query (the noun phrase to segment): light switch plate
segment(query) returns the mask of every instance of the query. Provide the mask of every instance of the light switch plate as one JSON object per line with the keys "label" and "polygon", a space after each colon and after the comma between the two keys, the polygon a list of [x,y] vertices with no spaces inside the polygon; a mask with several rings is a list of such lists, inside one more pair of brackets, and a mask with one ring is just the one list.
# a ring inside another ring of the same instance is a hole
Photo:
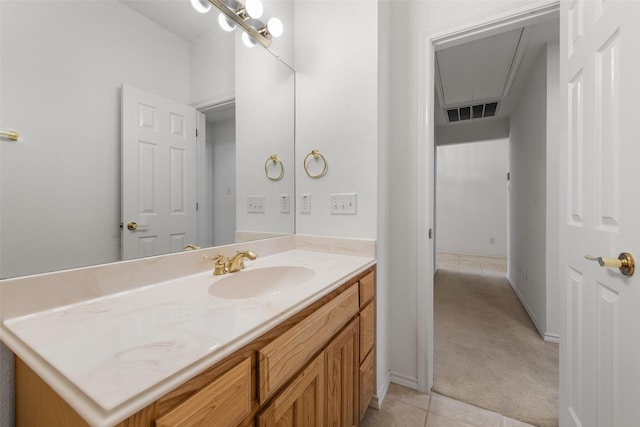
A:
{"label": "light switch plate", "polygon": [[357,198],[356,193],[340,193],[338,194],[330,194],[330,213],[333,215],[357,215]]}
{"label": "light switch plate", "polygon": [[288,194],[284,194],[280,195],[280,213],[285,214],[289,214],[290,212],[290,195]]}
{"label": "light switch plate", "polygon": [[247,199],[247,213],[265,213],[265,196],[259,195],[250,195]]}
{"label": "light switch plate", "polygon": [[303,214],[309,214],[311,213],[310,200],[310,194],[301,194],[300,197],[300,213]]}

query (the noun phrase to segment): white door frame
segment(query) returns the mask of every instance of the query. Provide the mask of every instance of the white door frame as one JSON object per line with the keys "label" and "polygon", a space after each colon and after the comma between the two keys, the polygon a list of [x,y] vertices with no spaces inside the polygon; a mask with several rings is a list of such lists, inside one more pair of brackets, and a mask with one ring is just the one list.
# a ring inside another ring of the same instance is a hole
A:
{"label": "white door frame", "polygon": [[196,182],[198,209],[196,213],[197,231],[197,244],[202,247],[214,245],[212,241],[210,242],[211,236],[212,218],[213,212],[211,211],[209,203],[205,203],[211,198],[211,188],[207,178],[207,167],[205,155],[206,133],[206,120],[202,116],[202,111],[218,107],[222,107],[235,102],[235,95],[206,101],[193,105],[197,112],[197,118],[196,125],[198,132],[196,140],[197,150],[197,163]]}
{"label": "white door frame", "polygon": [[[432,33],[425,32],[421,34],[419,50],[420,77],[418,90],[421,95],[419,110],[417,149],[418,155],[418,177],[416,199],[418,203],[418,228],[417,260],[434,259],[434,240],[428,239],[428,230],[433,227],[434,209],[435,179],[434,157],[435,149],[434,120],[434,75],[435,51],[454,46],[520,27],[524,24],[528,25],[548,19],[550,15],[559,13],[559,1],[538,1],[472,21],[444,31]],[[428,274],[434,268],[423,262],[418,262],[416,295],[417,307],[417,369],[418,391],[429,393],[433,385],[433,347],[434,343],[433,304],[433,276]],[[549,244],[558,244],[555,240]],[[566,307],[561,307],[562,314]]]}

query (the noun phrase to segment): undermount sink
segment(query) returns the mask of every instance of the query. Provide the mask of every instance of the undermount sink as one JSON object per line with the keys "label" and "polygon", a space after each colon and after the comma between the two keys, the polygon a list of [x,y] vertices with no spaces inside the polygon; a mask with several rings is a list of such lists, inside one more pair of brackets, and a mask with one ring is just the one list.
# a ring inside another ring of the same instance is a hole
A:
{"label": "undermount sink", "polygon": [[233,273],[221,279],[209,287],[208,291],[210,295],[217,297],[231,299],[240,299],[260,297],[279,293],[280,292],[291,290],[298,286],[303,284],[315,276],[315,272],[309,268],[296,266],[277,266],[273,267],[267,267]]}

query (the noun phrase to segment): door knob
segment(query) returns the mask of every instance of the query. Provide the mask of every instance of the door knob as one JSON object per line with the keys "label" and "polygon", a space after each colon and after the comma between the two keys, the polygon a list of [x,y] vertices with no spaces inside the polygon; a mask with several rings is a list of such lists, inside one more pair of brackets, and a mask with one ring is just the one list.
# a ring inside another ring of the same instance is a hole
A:
{"label": "door knob", "polygon": [[634,272],[635,268],[635,264],[633,256],[629,253],[624,252],[619,255],[618,259],[612,258],[594,257],[590,255],[585,255],[586,260],[594,261],[598,262],[601,267],[605,267],[618,268],[623,275],[628,276],[632,276]]}
{"label": "door knob", "polygon": [[146,225],[139,225],[135,222],[132,221],[127,224],[127,229],[133,231],[140,229],[148,228],[150,226]]}

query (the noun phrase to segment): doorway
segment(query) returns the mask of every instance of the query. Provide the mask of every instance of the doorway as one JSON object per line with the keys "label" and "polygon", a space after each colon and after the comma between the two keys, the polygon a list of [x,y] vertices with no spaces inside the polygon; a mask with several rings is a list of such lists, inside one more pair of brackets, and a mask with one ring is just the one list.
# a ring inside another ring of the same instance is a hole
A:
{"label": "doorway", "polygon": [[[548,314],[552,310],[558,311],[558,307],[554,307],[554,303],[557,299],[555,293],[558,288],[550,289],[547,285],[548,280],[546,264],[549,257],[549,246],[555,247],[555,251],[557,251],[557,242],[551,240],[547,241],[545,236],[553,234],[547,230],[557,221],[557,212],[550,212],[544,208],[547,201],[547,194],[551,193],[550,197],[557,193],[557,164],[552,163],[548,165],[546,164],[548,147],[542,146],[542,166],[541,171],[542,181],[538,180],[538,187],[542,188],[542,202],[538,207],[542,206],[542,217],[544,221],[541,226],[542,233],[537,232],[543,242],[542,249],[534,247],[536,255],[541,261],[541,268],[537,265],[533,267],[530,265],[521,265],[520,262],[523,258],[531,259],[524,249],[520,246],[514,243],[514,236],[521,232],[523,228],[527,231],[534,233],[530,230],[526,230],[526,225],[523,227],[523,222],[526,222],[527,215],[520,210],[515,209],[516,203],[522,203],[523,197],[516,198],[516,200],[510,200],[509,205],[510,206],[509,231],[510,237],[508,238],[509,246],[507,253],[510,259],[508,276],[511,286],[506,282],[506,288],[512,287],[518,295],[518,299],[524,302],[524,308],[522,312],[532,318],[535,328],[531,328],[534,334],[538,333],[552,342],[558,335],[553,336],[554,320]],[[478,113],[483,112],[487,104],[497,101],[500,109],[504,112],[511,114],[510,110],[515,107],[509,105],[509,100],[501,99],[495,99],[491,96],[484,95],[471,103],[464,105],[464,99],[458,99],[443,109],[438,107],[438,99],[441,95],[442,87],[437,87],[440,83],[437,68],[440,64],[441,58],[436,54],[447,47],[459,46],[465,42],[470,41],[476,41],[488,35],[493,36],[515,31],[519,25],[527,27],[543,22],[547,22],[551,19],[557,19],[557,4],[556,7],[546,11],[537,17],[533,14],[533,20],[525,19],[526,23],[523,24],[522,20],[511,17],[504,20],[497,20],[494,27],[487,29],[481,34],[476,33],[467,35],[467,40],[461,42],[460,34],[456,34],[456,38],[450,35],[445,35],[440,38],[436,37],[430,39],[431,45],[433,49],[427,61],[426,62],[435,68],[434,77],[431,81],[435,84],[435,88],[432,93],[434,105],[434,125],[435,131],[433,135],[427,135],[427,139],[431,140],[433,149],[433,170],[435,173],[435,165],[439,165],[439,154],[436,150],[436,143],[443,135],[445,140],[453,141],[453,143],[472,142],[474,139],[479,140],[491,140],[485,135],[494,135],[502,130],[508,138],[513,129],[509,121],[511,116],[507,115],[501,117],[506,118],[506,125],[501,125],[498,121],[502,118],[498,115],[493,113],[491,120],[495,121],[494,126],[486,125],[478,126],[475,132],[466,123],[462,123],[462,121],[471,119],[468,124],[476,117],[481,117]],[[523,141],[527,139],[533,139],[526,133],[531,131],[523,128],[526,121],[522,119],[525,113],[520,113],[521,118],[515,120],[517,124],[517,134],[515,138],[510,138],[508,143],[511,151],[509,155],[510,168],[517,165],[518,188],[520,195],[525,194],[532,196],[537,194],[532,193],[521,185],[523,181],[527,181],[527,177],[537,175],[523,166],[522,159],[532,154],[522,150]],[[541,290],[542,299],[545,300],[543,304],[536,302],[527,303],[527,301],[532,301],[532,295],[527,294],[527,286],[521,285],[529,285],[532,280],[538,281],[541,285]],[[455,129],[438,129],[438,123],[437,114],[441,114],[444,120],[450,120],[459,122],[452,125],[458,127]],[[430,208],[440,213],[435,216],[436,236],[436,243],[431,249],[436,250],[440,236],[438,220],[442,215],[436,202],[435,208]],[[433,386],[433,369],[432,376],[423,379],[429,386],[425,391],[429,389]],[[507,176],[505,172],[503,176],[505,186],[512,188],[513,181],[506,182]],[[429,362],[433,364],[433,352],[427,358],[427,367]],[[427,333],[423,336],[427,340],[433,340],[432,334]],[[525,84],[530,78],[536,78],[527,75],[526,78],[520,76],[520,80],[525,80]],[[432,199],[435,204],[435,189],[436,185],[433,185]],[[478,234],[482,234],[482,231],[481,226],[477,225],[471,229],[481,230]],[[556,169],[554,173],[547,173],[547,168]],[[517,86],[517,77],[509,84]],[[556,147],[553,144],[550,151],[551,157]],[[433,341],[427,344],[427,348],[432,349]],[[492,236],[486,236],[489,244],[491,244]],[[531,278],[533,270],[539,277]],[[556,191],[546,191],[549,188],[553,189],[555,185]],[[541,309],[545,313],[541,316],[538,314]],[[514,223],[518,225],[518,230],[514,230]],[[522,108],[530,114],[532,112],[526,108]],[[516,221],[512,218],[513,214],[517,216]],[[558,52],[556,48],[555,53],[557,61]],[[533,160],[532,165],[540,165]],[[420,356],[425,356],[419,354],[419,360],[425,360]],[[543,132],[546,136],[547,130],[543,128]],[[541,339],[539,335],[537,339],[544,344]],[[423,348],[420,344],[418,347],[419,351]],[[535,204],[536,197],[531,197]],[[426,286],[434,286],[432,282]],[[547,331],[551,331],[551,333],[547,337]],[[557,277],[554,282],[557,287]],[[449,110],[456,110],[454,114]],[[479,67],[474,70],[479,72]],[[453,74],[448,73],[448,78]],[[535,208],[530,210],[535,213]],[[521,34],[520,41],[524,37]],[[543,53],[537,53],[538,57]],[[426,155],[423,159],[429,159]],[[433,287],[429,290],[433,293]],[[525,291],[519,291],[519,289],[525,289]],[[558,26],[557,22],[552,25]],[[540,216],[538,211],[535,215]],[[460,210],[465,208],[459,206]],[[518,25],[514,25],[517,20]],[[543,54],[547,56],[547,51]],[[547,64],[545,56],[545,66]],[[483,108],[478,106],[483,104]],[[527,138],[522,138],[524,134]],[[508,172],[513,173],[513,169]],[[534,241],[537,236],[533,236]],[[492,43],[493,47],[497,44]],[[428,302],[433,300],[426,299]],[[546,77],[543,83],[546,83]],[[536,120],[530,120],[532,123]],[[558,253],[551,250],[552,253]],[[533,153],[538,155],[541,153]],[[549,305],[548,301],[552,301]],[[419,323],[419,330],[421,326]]]}
{"label": "doorway", "polygon": [[235,242],[236,218],[236,128],[235,99],[229,99],[199,108],[198,127],[198,185],[199,203],[198,209],[199,217],[199,232],[200,246],[205,247],[226,245]]}

